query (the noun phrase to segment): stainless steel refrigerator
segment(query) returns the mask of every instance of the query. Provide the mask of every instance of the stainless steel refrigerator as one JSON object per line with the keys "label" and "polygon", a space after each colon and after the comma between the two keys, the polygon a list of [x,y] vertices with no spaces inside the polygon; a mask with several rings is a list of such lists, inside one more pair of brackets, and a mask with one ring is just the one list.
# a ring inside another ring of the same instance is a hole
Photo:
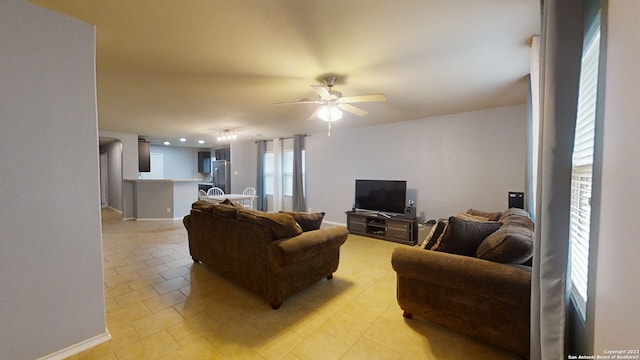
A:
{"label": "stainless steel refrigerator", "polygon": [[226,193],[230,193],[230,173],[229,169],[230,163],[226,160],[213,160],[211,169],[212,173],[213,186],[219,187]]}

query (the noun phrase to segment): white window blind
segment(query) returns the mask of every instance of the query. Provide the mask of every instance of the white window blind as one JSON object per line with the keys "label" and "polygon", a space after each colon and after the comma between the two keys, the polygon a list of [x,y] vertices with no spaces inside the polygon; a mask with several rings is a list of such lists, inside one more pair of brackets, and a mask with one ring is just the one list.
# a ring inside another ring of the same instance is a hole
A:
{"label": "white window blind", "polygon": [[[283,168],[283,172],[282,176],[283,180],[283,186],[284,196],[292,196],[293,190],[293,150],[284,150]],[[267,194],[273,195],[274,187],[274,162],[273,153],[270,152],[265,154],[265,185]],[[303,149],[302,154],[302,167],[303,179],[305,175],[305,152]]]}
{"label": "white window blind", "polygon": [[572,162],[571,204],[570,225],[571,259],[571,291],[579,310],[584,318],[586,318],[586,309],[588,278],[589,245],[590,237],[592,180],[597,90],[600,38],[599,22],[596,20],[596,30],[587,36],[591,36],[583,53],[580,80],[576,126]]}
{"label": "white window blind", "polygon": [[265,154],[264,163],[264,177],[266,194],[271,195],[275,194],[274,193],[274,156],[273,152],[269,152]]}

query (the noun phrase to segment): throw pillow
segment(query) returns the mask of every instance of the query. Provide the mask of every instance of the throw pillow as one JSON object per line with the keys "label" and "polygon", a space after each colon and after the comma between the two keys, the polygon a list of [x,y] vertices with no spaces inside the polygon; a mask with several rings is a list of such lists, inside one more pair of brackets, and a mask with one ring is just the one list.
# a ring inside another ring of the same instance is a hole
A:
{"label": "throw pillow", "polygon": [[471,215],[484,217],[486,218],[490,221],[498,221],[502,214],[501,212],[489,212],[470,208],[470,209],[466,211],[466,213]]}
{"label": "throw pillow", "polygon": [[509,209],[502,213],[501,217],[500,217],[499,221],[502,221],[508,218],[513,217],[521,217],[530,218],[530,217],[529,213],[525,210],[518,208],[509,208]]}
{"label": "throw pillow", "polygon": [[303,232],[299,224],[295,221],[293,217],[287,214],[281,213],[271,213],[243,208],[238,210],[238,219],[260,224],[268,227],[272,232],[274,240],[275,239],[297,236]]}
{"label": "throw pillow", "polygon": [[232,202],[231,200],[227,199],[226,199],[219,204],[221,204],[230,205],[238,209],[244,208],[241,204],[236,202]]}
{"label": "throw pillow", "polygon": [[482,241],[489,235],[498,229],[503,224],[499,222],[486,222],[468,221],[451,216],[448,221],[448,225],[446,230],[442,237],[441,242],[435,250],[455,254],[469,256],[475,256],[476,250]]}
{"label": "throw pillow", "polygon": [[467,213],[460,213],[455,216],[457,217],[464,220],[471,221],[478,221],[485,222],[490,221],[490,219],[486,217],[476,215],[472,215]]}
{"label": "throw pillow", "polygon": [[432,250],[440,237],[444,232],[446,226],[446,222],[442,221],[438,221],[435,225],[433,225],[430,232],[427,236],[423,242],[421,246],[423,249]]}
{"label": "throw pillow", "polygon": [[429,250],[437,250],[441,243],[443,238],[447,231],[449,224],[447,220],[441,220],[444,224],[444,226],[442,232],[435,240],[432,244],[434,245],[428,244],[431,246],[426,249]]}
{"label": "throw pillow", "polygon": [[234,206],[226,204],[214,204],[211,208],[209,212],[213,214],[230,218],[236,218],[237,209]]}
{"label": "throw pillow", "polygon": [[533,256],[533,229],[518,222],[508,222],[499,229],[485,238],[476,250],[476,256],[479,258],[502,263],[509,263],[524,264]]}
{"label": "throw pillow", "polygon": [[514,224],[516,225],[525,227],[530,230],[533,231],[535,226],[534,221],[527,217],[513,216],[511,216],[506,218],[502,221],[504,225],[505,224]]}
{"label": "throw pillow", "polygon": [[212,203],[204,200],[199,200],[193,203],[192,204],[192,209],[199,210],[205,212],[210,212],[213,205]]}
{"label": "throw pillow", "polygon": [[320,229],[323,219],[325,212],[316,212],[312,213],[304,212],[291,212],[279,211],[293,217],[294,219],[300,226],[304,232]]}

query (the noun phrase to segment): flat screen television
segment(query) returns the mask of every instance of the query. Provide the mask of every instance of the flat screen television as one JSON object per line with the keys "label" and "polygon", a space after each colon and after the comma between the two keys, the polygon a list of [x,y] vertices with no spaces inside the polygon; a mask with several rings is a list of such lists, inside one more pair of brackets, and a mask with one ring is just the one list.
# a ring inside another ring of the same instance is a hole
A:
{"label": "flat screen television", "polygon": [[406,181],[402,180],[365,180],[355,179],[355,209],[362,210],[374,211],[383,213],[404,214],[404,210],[406,202]]}

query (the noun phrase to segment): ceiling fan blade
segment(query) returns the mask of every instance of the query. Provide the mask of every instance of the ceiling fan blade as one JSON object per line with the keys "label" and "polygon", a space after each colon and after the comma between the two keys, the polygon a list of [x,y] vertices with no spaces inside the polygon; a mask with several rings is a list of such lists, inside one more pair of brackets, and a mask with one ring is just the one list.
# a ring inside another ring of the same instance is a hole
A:
{"label": "ceiling fan blade", "polygon": [[339,103],[337,106],[342,110],[352,113],[359,116],[364,116],[368,114],[368,112],[362,109],[355,106],[343,103]]}
{"label": "ceiling fan blade", "polygon": [[343,103],[348,103],[369,102],[373,102],[386,101],[386,96],[383,94],[372,94],[368,95],[363,95],[355,96],[341,97],[340,100]]}
{"label": "ceiling fan blade", "polygon": [[326,88],[322,86],[316,85],[311,85],[312,88],[319,94],[322,99],[327,100],[332,100],[333,98],[332,96]]}
{"label": "ceiling fan blade", "polygon": [[304,98],[296,101],[282,102],[273,103],[276,105],[291,104],[320,104],[322,103],[317,100],[315,100],[307,98]]}

